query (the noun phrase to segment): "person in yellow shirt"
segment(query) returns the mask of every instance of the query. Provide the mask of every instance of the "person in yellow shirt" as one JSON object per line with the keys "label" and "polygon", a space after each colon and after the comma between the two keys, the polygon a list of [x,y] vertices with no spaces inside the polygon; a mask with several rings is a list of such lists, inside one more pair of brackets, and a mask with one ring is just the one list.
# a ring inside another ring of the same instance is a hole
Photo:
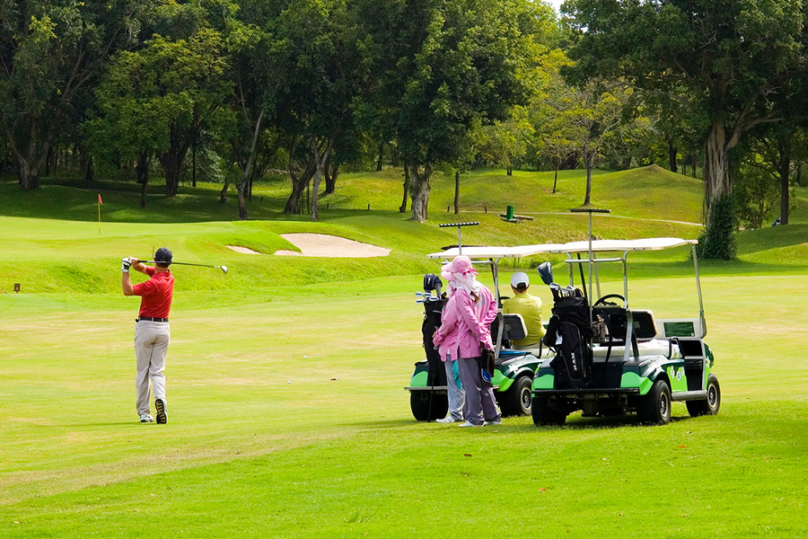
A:
{"label": "person in yellow shirt", "polygon": [[528,275],[523,272],[517,272],[512,275],[510,283],[513,293],[513,297],[503,302],[503,313],[509,314],[513,313],[521,315],[524,320],[527,331],[526,339],[513,340],[513,348],[519,350],[534,348],[538,347],[541,340],[545,333],[541,318],[542,310],[542,303],[540,299],[527,293],[530,284]]}

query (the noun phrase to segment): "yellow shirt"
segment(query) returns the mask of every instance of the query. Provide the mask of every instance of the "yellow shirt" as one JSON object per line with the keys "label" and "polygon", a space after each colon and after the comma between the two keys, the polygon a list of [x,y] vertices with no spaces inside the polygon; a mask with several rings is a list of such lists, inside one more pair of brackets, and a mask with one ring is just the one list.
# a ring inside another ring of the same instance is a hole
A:
{"label": "yellow shirt", "polygon": [[514,292],[514,297],[503,301],[503,313],[509,314],[513,313],[521,315],[524,320],[527,330],[527,335],[525,339],[512,341],[514,346],[527,346],[539,343],[545,333],[541,318],[541,300],[527,293],[522,293]]}

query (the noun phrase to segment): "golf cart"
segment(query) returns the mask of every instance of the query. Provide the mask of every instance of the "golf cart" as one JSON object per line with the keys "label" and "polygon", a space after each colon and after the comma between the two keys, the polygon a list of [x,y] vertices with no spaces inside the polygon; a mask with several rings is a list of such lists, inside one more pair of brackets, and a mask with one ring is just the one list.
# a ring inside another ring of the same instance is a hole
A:
{"label": "golf cart", "polygon": [[[531,387],[534,374],[543,359],[551,357],[549,350],[540,344],[530,350],[515,350],[510,347],[511,341],[524,339],[528,333],[521,315],[501,313],[503,297],[499,295],[499,263],[501,259],[522,257],[547,252],[547,248],[556,246],[539,245],[518,247],[457,247],[428,255],[427,258],[450,260],[461,254],[468,256],[475,265],[489,266],[493,277],[494,286],[493,290],[499,309],[497,317],[492,324],[492,336],[495,347],[495,370],[491,381],[502,414],[506,416],[530,415],[532,403]],[[448,410],[448,401],[445,370],[438,353],[432,345],[432,335],[440,325],[441,312],[447,300],[445,293],[441,293],[442,283],[436,275],[428,274],[424,276],[423,292],[416,292],[416,302],[424,305],[425,313],[422,330],[426,359],[416,363],[409,387],[404,388],[410,391],[412,412],[415,419],[430,421],[444,417]]]}
{"label": "golf cart", "polygon": [[[636,412],[641,422],[648,424],[666,424],[670,421],[672,401],[684,401],[691,416],[716,415],[720,406],[720,386],[712,370],[714,357],[704,340],[706,329],[695,246],[698,241],[673,238],[651,238],[638,240],[591,240],[564,244],[547,252],[566,255],[569,272],[569,286],[563,288],[552,282],[552,275],[544,264],[542,278],[553,290],[555,304],[545,340],[556,352],[554,357],[543,362],[536,373],[532,388],[533,400],[532,415],[535,425],[563,425],[568,414],[581,409],[584,417],[615,415]],[[667,319],[655,317],[650,310],[636,309],[629,305],[627,258],[633,252],[663,250],[691,245],[699,308],[698,317]],[[613,293],[602,295],[598,265],[622,264],[622,294]],[[580,276],[581,288],[575,288],[576,269]],[[588,291],[583,266],[588,268]],[[591,235],[591,213],[605,210],[590,210],[590,239]]]}

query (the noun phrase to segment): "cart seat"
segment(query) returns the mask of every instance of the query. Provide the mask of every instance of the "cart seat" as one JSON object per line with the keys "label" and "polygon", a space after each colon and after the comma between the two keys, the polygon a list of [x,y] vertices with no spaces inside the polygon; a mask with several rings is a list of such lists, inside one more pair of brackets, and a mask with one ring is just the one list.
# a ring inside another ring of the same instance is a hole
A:
{"label": "cart seat", "polygon": [[[622,345],[626,334],[627,312],[626,308],[609,306],[607,307],[597,307],[593,309],[593,315],[602,317],[608,328],[610,337],[613,345]],[[641,342],[653,340],[657,335],[657,329],[654,320],[652,311],[648,310],[637,310],[631,309],[634,328],[633,334],[637,341]]]}
{"label": "cart seat", "polygon": [[504,330],[503,335],[503,340],[509,340],[509,341],[526,339],[527,334],[527,329],[523,318],[520,314],[514,313],[503,313]]}
{"label": "cart seat", "polygon": [[[638,342],[638,350],[640,358],[660,355],[671,358],[681,358],[682,355],[677,344],[673,344],[669,339],[652,339]],[[623,357],[625,352],[625,347],[621,345],[617,345],[611,346],[611,351],[609,351],[609,346],[597,345],[592,348],[594,359],[605,358],[608,353],[610,360],[615,360]],[[633,358],[633,352],[629,355]]]}

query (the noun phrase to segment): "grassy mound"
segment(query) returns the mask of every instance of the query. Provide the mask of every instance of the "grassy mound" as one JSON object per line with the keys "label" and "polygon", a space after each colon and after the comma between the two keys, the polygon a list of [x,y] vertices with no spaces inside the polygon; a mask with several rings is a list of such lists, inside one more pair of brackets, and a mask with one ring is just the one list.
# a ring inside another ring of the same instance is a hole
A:
{"label": "grassy mound", "polygon": [[[251,221],[237,222],[235,199],[221,205],[218,200],[219,185],[201,184],[196,188],[182,186],[180,195],[170,200],[159,194],[160,186],[152,186],[147,208],[139,208],[139,186],[131,182],[44,181],[40,190],[21,193],[13,182],[0,182],[0,251],[0,293],[11,291],[14,283],[21,283],[25,292],[100,292],[118,290],[117,262],[124,256],[146,257],[163,244],[171,247],[179,262],[228,264],[232,272],[225,278],[200,268],[183,268],[177,291],[208,290],[259,291],[266,288],[326,282],[360,281],[372,277],[419,274],[437,269],[423,256],[457,242],[456,230],[439,228],[437,223],[470,220],[480,220],[481,226],[463,229],[463,242],[467,245],[511,245],[579,240],[586,238],[587,216],[568,212],[582,201],[585,177],[582,171],[561,171],[556,194],[552,194],[553,173],[515,172],[511,178],[495,170],[479,170],[461,177],[461,216],[445,212],[454,195],[454,179],[437,172],[433,180],[429,223],[414,223],[396,210],[401,200],[401,169],[388,169],[380,173],[341,174],[335,195],[321,198],[321,222],[311,223],[306,215],[284,216],[281,212],[289,188],[284,181],[256,184],[250,208]],[[700,232],[701,182],[653,166],[622,172],[596,173],[593,183],[593,205],[612,209],[610,216],[595,216],[595,234],[602,238],[635,238],[657,236],[697,237]],[[704,264],[704,271],[762,273],[795,270],[808,259],[802,240],[802,229],[808,222],[803,190],[791,226],[741,233],[738,241],[741,264]],[[290,231],[331,234],[392,249],[391,256],[371,259],[323,259],[274,257],[277,249],[297,249],[279,236]],[[687,249],[667,254],[666,263],[677,261],[682,265],[649,266],[646,273],[686,271]],[[517,212],[535,218],[518,224],[505,223],[498,216],[510,204]],[[264,254],[260,256],[235,253],[225,245],[240,245]],[[522,260],[509,263],[513,268],[531,268],[540,260]],[[103,198],[101,227],[96,222],[98,192]]]}

